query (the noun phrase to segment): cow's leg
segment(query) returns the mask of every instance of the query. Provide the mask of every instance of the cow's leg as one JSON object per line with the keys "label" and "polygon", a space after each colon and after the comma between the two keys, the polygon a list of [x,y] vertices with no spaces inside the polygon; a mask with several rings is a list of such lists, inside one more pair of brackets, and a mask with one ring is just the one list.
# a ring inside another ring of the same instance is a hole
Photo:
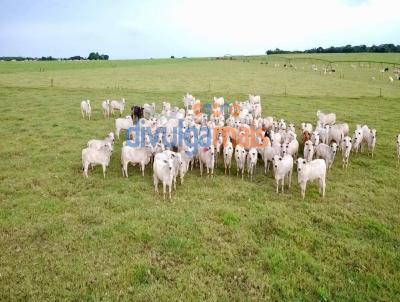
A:
{"label": "cow's leg", "polygon": [[157,192],[158,194],[158,177],[155,175],[153,175],[153,181],[156,194]]}
{"label": "cow's leg", "polygon": [[165,181],[163,181],[163,198],[165,201],[166,193],[166,185],[167,185]]}
{"label": "cow's leg", "polygon": [[305,198],[306,184],[308,184],[304,181],[300,183],[301,193],[302,198],[304,199]]}
{"label": "cow's leg", "polygon": [[84,165],[84,169],[83,173],[84,177],[86,177],[87,179],[88,175],[87,171],[88,172],[89,163],[85,163]]}
{"label": "cow's leg", "polygon": [[106,165],[104,164],[102,164],[103,173],[103,177],[105,180],[106,172]]}

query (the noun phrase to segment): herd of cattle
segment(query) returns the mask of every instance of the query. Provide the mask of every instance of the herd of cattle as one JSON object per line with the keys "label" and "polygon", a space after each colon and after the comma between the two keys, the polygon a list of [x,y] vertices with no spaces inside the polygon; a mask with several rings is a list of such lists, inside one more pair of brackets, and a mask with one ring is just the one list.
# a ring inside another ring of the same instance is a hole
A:
{"label": "herd of cattle", "polygon": [[[210,114],[203,113],[201,103],[190,94],[186,94],[183,98],[184,108],[172,107],[170,103],[163,102],[161,113],[156,113],[155,104],[144,104],[143,107],[135,106],[131,107],[131,115],[115,119],[115,133],[118,139],[122,130],[128,130],[121,152],[121,168],[123,177],[128,177],[128,164],[139,165],[143,176],[146,165],[153,164],[154,191],[158,192],[158,182],[163,183],[163,195],[165,200],[167,186],[170,199],[173,185],[176,191],[176,183],[178,175],[182,185],[185,174],[196,166],[200,167],[200,175],[206,169],[208,175],[212,177],[218,161],[218,156],[222,153],[225,174],[230,174],[232,158],[236,161],[237,175],[241,174],[242,179],[246,168],[250,178],[252,178],[259,158],[264,161],[264,173],[267,174],[271,162],[276,183],[276,192],[283,191],[286,178],[290,189],[293,167],[297,166],[298,180],[301,190],[301,197],[305,197],[307,181],[319,180],[319,193],[325,197],[326,176],[334,161],[337,151],[341,152],[343,168],[347,168],[351,151],[355,153],[365,150],[373,157],[377,132],[366,125],[357,125],[352,137],[347,123],[336,123],[336,117],[334,113],[325,114],[319,111],[316,113],[317,119],[315,127],[307,122],[301,124],[300,140],[296,133],[295,125],[284,120],[261,116],[261,107],[260,96],[250,95],[248,100],[227,105],[222,97],[214,98]],[[89,166],[102,165],[104,178],[113,151],[114,133],[110,132],[104,140],[92,139],[82,151],[83,176],[87,177]],[[179,144],[172,140],[173,132],[178,125],[183,125],[184,130],[191,129],[197,130],[198,134],[205,133],[215,138],[208,146],[200,145],[192,133]],[[125,107],[125,99],[119,101],[102,101],[103,117],[108,117],[118,112],[122,117]],[[135,131],[129,131],[139,124],[148,129],[157,138],[152,143],[148,134],[143,137],[135,136]],[[81,101],[81,111],[83,118],[91,116],[90,100]],[[400,162],[400,134],[397,134],[397,157]],[[249,145],[250,137],[251,130],[257,130],[252,142]],[[135,140],[142,140],[141,144],[131,144]],[[303,157],[299,157],[299,149],[303,151]],[[164,128],[164,132],[156,132],[160,128]],[[228,127],[230,131],[224,131]]]}

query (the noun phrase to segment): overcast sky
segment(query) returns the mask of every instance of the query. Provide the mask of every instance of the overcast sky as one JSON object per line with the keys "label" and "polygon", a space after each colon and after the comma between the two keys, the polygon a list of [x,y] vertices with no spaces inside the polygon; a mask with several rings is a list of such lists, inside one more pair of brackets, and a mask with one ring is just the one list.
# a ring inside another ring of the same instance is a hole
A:
{"label": "overcast sky", "polygon": [[263,54],[268,49],[305,49],[320,46],[325,47],[346,45],[394,43],[400,45],[400,0],[275,0],[271,1],[267,0],[145,0],[141,1],[117,0],[112,1],[92,0],[43,0],[39,1],[27,0],[0,0],[0,56],[40,56],[67,57],[75,55],[87,56],[92,51],[109,54],[111,59],[181,56],[215,56],[227,54]]}

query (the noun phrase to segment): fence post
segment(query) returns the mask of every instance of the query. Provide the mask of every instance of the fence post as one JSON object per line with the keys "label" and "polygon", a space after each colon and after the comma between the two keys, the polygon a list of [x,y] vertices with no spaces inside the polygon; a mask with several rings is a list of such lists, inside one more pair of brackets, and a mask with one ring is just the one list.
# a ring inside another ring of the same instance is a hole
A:
{"label": "fence post", "polygon": [[379,97],[382,97],[382,88],[380,88],[380,93]]}
{"label": "fence post", "polygon": [[287,89],[285,84],[285,90],[284,95],[287,96]]}
{"label": "fence post", "polygon": [[53,87],[53,78],[51,78],[51,87]]}

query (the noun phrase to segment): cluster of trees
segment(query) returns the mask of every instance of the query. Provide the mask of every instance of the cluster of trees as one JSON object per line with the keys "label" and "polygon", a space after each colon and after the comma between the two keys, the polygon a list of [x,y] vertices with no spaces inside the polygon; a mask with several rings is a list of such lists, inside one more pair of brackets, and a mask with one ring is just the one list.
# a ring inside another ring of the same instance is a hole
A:
{"label": "cluster of trees", "polygon": [[337,47],[332,46],[327,48],[319,47],[310,49],[303,51],[290,51],[282,50],[278,48],[274,50],[270,50],[266,51],[266,54],[278,54],[301,53],[361,53],[365,52],[380,53],[396,52],[400,52],[400,45],[388,44],[383,44],[379,45],[371,45],[373,46],[359,45],[355,46],[349,45]]}
{"label": "cluster of trees", "polygon": [[109,58],[109,56],[104,54],[101,54],[101,55],[97,52],[91,52],[88,57],[88,60],[108,60]]}
{"label": "cluster of trees", "polygon": [[108,60],[109,56],[105,54],[101,54],[100,56],[98,52],[93,52],[89,54],[88,58],[83,57],[78,55],[79,56],[74,56],[67,58],[55,58],[51,56],[47,56],[47,57],[43,56],[39,58],[37,57],[36,57],[8,56],[0,57],[0,60],[7,61],[44,61],[65,60]]}

